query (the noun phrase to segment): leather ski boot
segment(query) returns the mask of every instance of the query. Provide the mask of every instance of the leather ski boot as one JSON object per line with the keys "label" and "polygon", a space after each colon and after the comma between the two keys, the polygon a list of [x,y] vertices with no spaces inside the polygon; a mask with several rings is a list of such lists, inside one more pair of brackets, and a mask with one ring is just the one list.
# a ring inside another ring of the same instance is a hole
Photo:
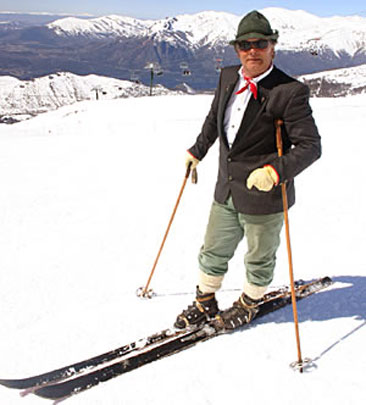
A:
{"label": "leather ski boot", "polygon": [[244,293],[242,293],[238,300],[233,303],[232,307],[225,310],[216,315],[215,326],[219,329],[223,329],[232,330],[237,328],[246,323],[250,323],[255,317],[259,310],[259,304],[262,300],[256,300],[252,299]]}
{"label": "leather ski boot", "polygon": [[211,293],[203,294],[197,286],[196,293],[196,298],[194,302],[178,316],[174,324],[176,328],[182,329],[192,325],[198,325],[203,324],[209,320],[214,319],[215,315],[219,312],[218,304],[215,297],[215,293]]}

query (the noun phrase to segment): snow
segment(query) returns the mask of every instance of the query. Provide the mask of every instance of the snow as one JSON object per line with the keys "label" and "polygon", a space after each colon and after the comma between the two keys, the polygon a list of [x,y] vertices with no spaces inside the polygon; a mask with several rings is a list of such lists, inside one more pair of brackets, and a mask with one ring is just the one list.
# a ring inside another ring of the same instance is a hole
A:
{"label": "snow", "polygon": [[145,32],[146,28],[146,22],[129,17],[124,16],[110,15],[86,20],[84,19],[73,17],[67,17],[48,24],[49,27],[54,29],[58,35],[83,35],[88,36],[90,35],[100,37],[111,36],[111,32],[115,37],[124,36],[133,36],[141,32]]}
{"label": "snow", "polygon": [[[47,25],[60,36],[81,35],[102,38],[106,37],[117,38],[122,36],[127,37],[143,37],[148,36],[157,39],[179,44],[184,40],[188,48],[194,49],[199,46],[226,47],[229,41],[235,37],[238,25],[242,17],[231,13],[212,11],[206,11],[194,14],[184,14],[157,20],[140,20],[129,17],[115,15],[96,18],[87,20],[78,18],[64,18]],[[315,49],[321,51],[331,50],[338,55],[343,52],[353,57],[358,53],[364,53],[366,44],[366,18],[359,16],[348,16],[320,17],[301,10],[292,10],[276,7],[269,7],[258,10],[268,18],[273,28],[278,30],[280,34],[278,45],[278,50],[294,51]],[[182,39],[182,33],[186,34]]]}
{"label": "snow", "polygon": [[[217,170],[217,144],[198,167],[199,184],[188,183],[151,285],[160,296],[147,301],[136,298],[135,290],[146,283],[184,177],[184,154],[198,133],[213,98],[207,95],[183,95],[80,102],[14,125],[1,125],[0,144],[0,246],[1,323],[0,378],[23,377],[50,370],[120,346],[172,325],[176,315],[193,300],[196,281],[197,255],[204,233]],[[67,403],[82,405],[121,404],[184,405],[188,404],[221,405],[229,401],[246,403],[355,405],[365,403],[364,377],[366,373],[364,346],[366,335],[366,287],[364,254],[366,220],[364,214],[366,192],[362,180],[366,95],[334,99],[313,99],[312,104],[323,142],[323,157],[297,178],[297,204],[289,212],[294,262],[295,277],[307,280],[326,275],[334,277],[334,286],[299,303],[300,332],[303,356],[312,358],[317,366],[302,375],[293,371],[287,366],[297,358],[291,307],[285,308],[253,323],[249,329],[206,342],[184,352],[146,366],[71,398]],[[218,298],[223,309],[236,299],[243,282],[242,252],[246,246],[240,245]],[[10,405],[47,403],[32,395],[21,399],[17,392],[0,386],[0,403]],[[288,282],[287,254],[283,235],[273,287]]]}
{"label": "snow", "polygon": [[206,11],[192,15],[189,14],[179,15],[173,25],[174,29],[180,31],[188,33],[188,36],[193,46],[203,46],[207,44],[212,46],[222,42],[227,46],[227,42],[235,37],[237,26],[241,18],[230,13],[210,11]]}
{"label": "snow", "polygon": [[[79,101],[95,99],[111,99],[125,97],[136,97],[150,94],[150,87],[129,81],[116,79],[93,74],[82,76],[66,72],[58,72],[53,74],[30,80],[21,80],[8,76],[0,76],[0,116],[5,115],[10,116],[18,120],[23,119]],[[159,85],[154,87],[154,94],[170,94],[175,93]]]}
{"label": "snow", "polygon": [[346,84],[350,86],[351,89],[365,86],[366,78],[366,64],[363,64],[355,67],[337,69],[314,73],[300,76],[297,80],[327,79],[325,80],[342,85]]}

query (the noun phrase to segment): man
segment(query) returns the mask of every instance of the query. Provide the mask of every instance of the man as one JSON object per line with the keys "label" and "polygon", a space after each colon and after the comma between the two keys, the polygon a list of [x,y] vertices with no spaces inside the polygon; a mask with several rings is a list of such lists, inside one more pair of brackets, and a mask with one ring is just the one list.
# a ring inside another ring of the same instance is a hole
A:
{"label": "man", "polygon": [[[283,220],[283,209],[280,183],[286,182],[289,208],[295,203],[294,177],[321,156],[320,139],[308,101],[309,92],[307,87],[272,65],[278,34],[263,15],[253,10],[240,21],[236,38],[229,43],[233,46],[242,65],[223,68],[210,111],[195,143],[188,151],[186,165],[191,164],[192,170],[202,160],[216,139],[220,140],[219,173],[204,242],[199,255],[199,280],[196,292],[196,300],[178,316],[174,326],[180,328],[201,323],[216,317],[216,324],[225,329],[233,329],[252,320],[258,311],[258,305],[272,279]],[[243,292],[230,309],[220,312],[215,294],[220,288],[230,260],[245,234],[248,248],[244,258],[246,273]],[[276,147],[275,122],[278,118],[283,121],[282,133],[284,154],[279,158]]]}

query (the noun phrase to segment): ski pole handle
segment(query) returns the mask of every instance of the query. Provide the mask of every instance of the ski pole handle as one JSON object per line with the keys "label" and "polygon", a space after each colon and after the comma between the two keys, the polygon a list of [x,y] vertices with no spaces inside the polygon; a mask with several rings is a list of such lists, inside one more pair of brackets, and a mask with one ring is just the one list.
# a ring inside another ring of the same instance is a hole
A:
{"label": "ski pole handle", "polygon": [[191,171],[192,162],[190,161],[187,166],[185,175],[185,179],[188,179],[190,175]]}
{"label": "ski pole handle", "polygon": [[275,123],[276,129],[276,143],[279,157],[283,156],[283,148],[281,132],[281,126],[283,125],[283,121],[281,119],[277,119]]}

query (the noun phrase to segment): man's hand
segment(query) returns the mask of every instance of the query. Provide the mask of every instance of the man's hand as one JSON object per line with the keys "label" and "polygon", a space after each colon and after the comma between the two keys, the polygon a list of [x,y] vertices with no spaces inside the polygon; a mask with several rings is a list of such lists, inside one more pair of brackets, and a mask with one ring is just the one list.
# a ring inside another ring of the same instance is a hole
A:
{"label": "man's hand", "polygon": [[259,168],[251,172],[247,179],[247,185],[248,189],[252,189],[254,185],[258,190],[266,192],[270,191],[273,187],[279,183],[279,176],[275,169],[271,165],[267,165],[262,168]]}
{"label": "man's hand", "polygon": [[196,168],[199,162],[199,160],[193,156],[193,155],[188,152],[187,151],[186,156],[185,165],[187,169],[188,167],[191,162],[191,166],[190,169],[192,170]]}

